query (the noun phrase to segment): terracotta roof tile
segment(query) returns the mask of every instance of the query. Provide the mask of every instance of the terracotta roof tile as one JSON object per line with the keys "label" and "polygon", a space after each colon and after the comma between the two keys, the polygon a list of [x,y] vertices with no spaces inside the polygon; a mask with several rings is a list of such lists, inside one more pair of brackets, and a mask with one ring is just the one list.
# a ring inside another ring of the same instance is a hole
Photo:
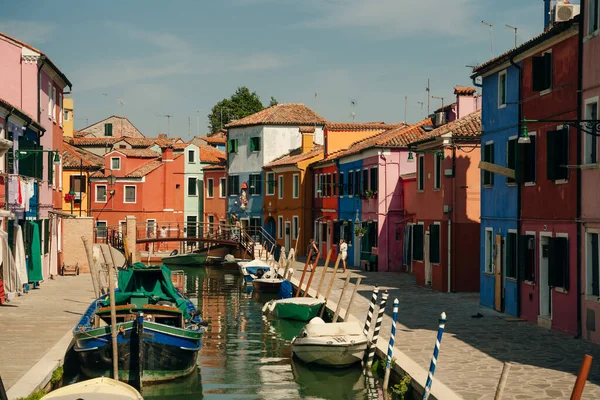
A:
{"label": "terracotta roof tile", "polygon": [[202,140],[208,143],[219,144],[225,144],[227,141],[226,133],[220,131],[210,136],[196,136],[195,138],[201,139]]}
{"label": "terracotta roof tile", "polygon": [[155,160],[149,162],[134,170],[127,174],[126,177],[134,177],[138,178],[146,176],[148,174],[158,168],[163,164],[160,160]]}
{"label": "terracotta roof tile", "polygon": [[315,129],[316,130],[314,126],[300,126],[299,129],[300,133],[315,133]]}
{"label": "terracotta roof tile", "polygon": [[273,106],[241,119],[233,121],[226,125],[226,128],[238,127],[256,125],[323,125],[326,121],[325,119],[304,105],[296,103],[290,103],[286,104],[280,104]]}
{"label": "terracotta roof tile", "polygon": [[155,139],[149,138],[144,138],[124,137],[119,138],[121,139],[130,145],[134,148],[146,148],[151,146],[155,143]]}
{"label": "terracotta roof tile", "polygon": [[315,145],[313,149],[309,152],[301,153],[301,148],[296,149],[264,166],[267,168],[286,166],[291,165],[295,165],[299,162],[308,160],[319,155],[323,153],[323,145]]}
{"label": "terracotta roof tile", "polygon": [[481,135],[481,111],[477,111],[439,127],[415,139],[413,143],[422,141],[428,139],[439,137],[447,134],[451,134],[453,138],[472,139],[478,139]]}
{"label": "terracotta roof tile", "polygon": [[157,158],[161,155],[157,152],[146,148],[144,149],[119,149],[115,150],[131,158]]}
{"label": "terracotta roof tile", "polygon": [[471,87],[467,86],[455,86],[454,89],[454,94],[457,95],[468,95],[466,96],[472,95],[476,92],[476,88]]}
{"label": "terracotta roof tile", "polygon": [[353,130],[357,131],[368,130],[388,130],[397,127],[406,125],[403,123],[387,124],[383,122],[370,122],[360,123],[334,122],[327,122],[325,126],[326,130],[334,130],[349,131]]}
{"label": "terracotta roof tile", "polygon": [[79,138],[87,136],[90,133],[83,132],[77,131],[79,130],[75,130],[74,129],[73,134],[75,138]]}
{"label": "terracotta roof tile", "polygon": [[200,151],[200,161],[208,163],[219,163],[227,160],[226,153],[211,146],[205,145],[201,145],[197,147],[199,147]]}
{"label": "terracotta roof tile", "polygon": [[123,138],[115,137],[75,137],[70,141],[72,145],[77,146],[97,146],[112,145],[117,142]]}
{"label": "terracotta roof tile", "polygon": [[453,109],[456,108],[457,104],[458,103],[451,103],[453,104],[449,104],[435,110],[434,112],[436,113],[444,111],[448,111]]}
{"label": "terracotta roof tile", "polygon": [[65,169],[78,168],[82,167],[85,169],[99,169],[104,167],[104,158],[88,151],[71,145],[65,141],[63,143],[62,164]]}
{"label": "terracotta roof tile", "polygon": [[173,149],[180,149],[178,150],[185,149],[188,145],[189,147],[189,143],[176,143],[172,145]]}
{"label": "terracotta roof tile", "polygon": [[222,162],[218,164],[208,165],[202,168],[206,171],[226,170],[226,162]]}
{"label": "terracotta roof tile", "polygon": [[166,146],[172,145],[179,142],[183,142],[181,138],[177,137],[176,138],[166,137],[167,138],[158,137],[160,138],[152,139],[158,146],[163,147],[168,147]]}

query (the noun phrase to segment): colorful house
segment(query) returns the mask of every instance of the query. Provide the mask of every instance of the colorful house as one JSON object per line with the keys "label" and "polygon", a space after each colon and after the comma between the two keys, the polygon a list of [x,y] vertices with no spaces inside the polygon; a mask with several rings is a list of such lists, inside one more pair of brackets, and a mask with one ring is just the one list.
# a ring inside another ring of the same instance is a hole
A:
{"label": "colorful house", "polygon": [[204,213],[203,222],[209,224],[209,230],[212,224],[220,224],[222,225],[227,223],[227,179],[226,162],[224,161],[219,163],[205,166],[203,170],[205,184],[204,199]]}
{"label": "colorful house", "polygon": [[75,147],[66,142],[63,143],[61,184],[64,193],[62,207],[62,212],[78,216],[90,216],[91,197],[90,195],[90,175],[96,172],[101,171],[104,167],[104,158],[89,152],[83,149]]}
{"label": "colorful house", "polygon": [[80,137],[84,137],[88,138],[95,137],[95,138],[110,137],[119,138],[119,137],[142,138],[146,137],[131,123],[128,118],[113,115],[84,128],[79,130],[78,135]]}
{"label": "colorful house", "polygon": [[600,180],[598,137],[598,107],[600,96],[600,76],[598,72],[598,66],[600,62],[600,26],[599,5],[597,1],[586,1],[581,3],[584,8],[582,56],[581,119],[590,121],[588,125],[581,130],[582,151],[581,156],[581,198],[580,202],[581,236],[580,259],[582,264],[580,280],[584,283],[581,287],[582,291],[581,327],[582,335],[585,339],[600,343],[600,270],[600,248],[599,244],[600,226],[600,198],[597,184]]}
{"label": "colorful house", "polygon": [[266,232],[288,251],[292,248],[296,249],[296,255],[307,255],[305,250],[312,233],[312,213],[313,175],[307,172],[309,165],[317,161],[323,157],[323,146],[314,144],[315,126],[299,128],[302,138],[302,146],[271,162],[264,167],[265,182],[264,187],[265,194],[264,209],[264,224]]}
{"label": "colorful house", "polygon": [[278,104],[254,114],[226,125],[228,141],[227,153],[228,161],[228,214],[237,216],[246,230],[257,232],[262,232],[263,209],[264,201],[263,185],[264,179],[263,166],[301,146],[302,140],[299,126],[315,126],[314,142],[318,144],[323,144],[323,126],[326,120],[302,104]]}
{"label": "colorful house", "polygon": [[479,290],[479,245],[480,190],[479,153],[481,124],[481,112],[477,111],[478,103],[474,88],[456,87],[457,100],[458,119],[435,128],[411,142],[410,148],[416,154],[410,153],[409,159],[416,164],[415,218],[411,224],[412,256],[412,270],[416,277],[417,284],[423,286],[429,285],[436,291],[475,292]]}

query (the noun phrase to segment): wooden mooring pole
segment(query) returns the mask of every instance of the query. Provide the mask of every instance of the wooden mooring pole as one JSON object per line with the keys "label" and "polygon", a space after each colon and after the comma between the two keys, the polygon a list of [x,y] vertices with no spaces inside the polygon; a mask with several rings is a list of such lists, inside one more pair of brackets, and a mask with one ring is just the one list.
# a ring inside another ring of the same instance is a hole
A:
{"label": "wooden mooring pole", "polygon": [[96,298],[100,297],[99,280],[99,275],[96,270],[96,266],[93,257],[92,249],[90,244],[88,240],[83,235],[81,238],[83,242],[87,257],[91,275],[94,291],[95,296]]}
{"label": "wooden mooring pole", "polygon": [[[335,281],[335,277],[338,269],[341,258],[342,257],[337,257],[336,263],[334,267],[333,273],[324,299],[326,304],[332,289],[333,285]],[[322,318],[324,311],[326,307],[322,307],[321,309],[320,316]]]}
{"label": "wooden mooring pole", "polygon": [[345,315],[343,321],[346,323],[350,314],[350,310],[353,304],[354,299],[362,279],[362,277],[358,277],[357,281],[355,283],[354,289],[347,307]]}
{"label": "wooden mooring pole", "polygon": [[348,274],[344,283],[337,305],[332,322],[336,323],[340,312],[342,299],[343,299],[345,292],[349,284],[352,274]]}
{"label": "wooden mooring pole", "polygon": [[[328,265],[330,260],[329,253],[328,255],[321,276],[321,277],[315,298],[319,299],[318,298],[320,294],[326,275],[328,269]],[[337,259],[340,257],[338,253]],[[336,259],[336,263],[338,263],[338,262]],[[330,252],[331,254],[331,249]]]}
{"label": "wooden mooring pole", "polygon": [[305,263],[305,264],[297,290],[296,295],[295,297],[299,297],[300,291],[301,293],[301,288],[306,274],[309,263],[309,261],[311,258],[313,250],[311,249],[308,254],[308,257]]}
{"label": "wooden mooring pole", "polygon": [[570,399],[573,400],[580,400],[582,395],[585,384],[591,367],[592,361],[592,357],[586,354],[582,362],[579,373],[576,380]]}
{"label": "wooden mooring pole", "polygon": [[[308,291],[311,285],[314,275],[316,272],[316,262],[312,269],[311,273],[308,280],[306,289],[304,291],[303,297],[307,297]],[[329,249],[325,264],[324,271],[326,271],[332,252],[332,249]]]}
{"label": "wooden mooring pole", "polygon": [[118,353],[117,330],[116,310],[114,273],[115,269],[114,260],[111,249],[109,246],[110,258],[107,259],[104,249],[102,247],[102,252],[104,257],[107,262],[109,290],[110,309],[111,325],[111,335],[113,374],[113,379],[119,380],[118,369]]}

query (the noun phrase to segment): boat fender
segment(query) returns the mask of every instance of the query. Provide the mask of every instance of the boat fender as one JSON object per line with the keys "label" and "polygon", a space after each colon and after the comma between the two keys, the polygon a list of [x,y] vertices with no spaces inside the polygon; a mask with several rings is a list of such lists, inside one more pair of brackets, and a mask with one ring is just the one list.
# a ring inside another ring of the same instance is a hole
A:
{"label": "boat fender", "polygon": [[112,346],[110,343],[99,348],[98,352],[100,360],[105,364],[112,365]]}
{"label": "boat fender", "polygon": [[309,324],[323,324],[326,322],[319,317],[313,317],[309,322]]}
{"label": "boat fender", "polygon": [[174,256],[178,254],[178,250],[176,249],[172,251],[169,256]]}

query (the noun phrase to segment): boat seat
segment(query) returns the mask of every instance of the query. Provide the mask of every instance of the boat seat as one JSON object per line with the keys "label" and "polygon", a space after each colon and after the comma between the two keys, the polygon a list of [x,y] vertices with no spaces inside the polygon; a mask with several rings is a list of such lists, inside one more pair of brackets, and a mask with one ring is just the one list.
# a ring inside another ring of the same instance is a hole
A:
{"label": "boat seat", "polygon": [[340,323],[312,324],[307,324],[304,328],[306,332],[308,337],[337,336],[364,336],[362,326],[355,322],[344,322]]}

